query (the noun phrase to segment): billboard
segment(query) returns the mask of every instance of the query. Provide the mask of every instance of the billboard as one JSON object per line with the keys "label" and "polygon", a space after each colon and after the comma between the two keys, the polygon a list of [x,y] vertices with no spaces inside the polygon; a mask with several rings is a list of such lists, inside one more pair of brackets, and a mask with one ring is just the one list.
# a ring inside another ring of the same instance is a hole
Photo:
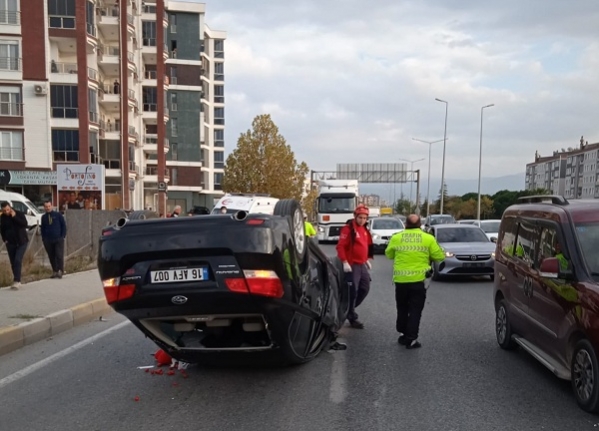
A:
{"label": "billboard", "polygon": [[75,209],[104,209],[105,203],[105,169],[104,165],[94,164],[59,164],[57,167],[57,178],[58,206],[60,210]]}
{"label": "billboard", "polygon": [[406,163],[369,163],[364,164],[337,164],[335,175],[336,179],[353,179],[357,180],[361,183],[405,183],[410,181],[414,181],[414,177],[413,172],[409,171]]}

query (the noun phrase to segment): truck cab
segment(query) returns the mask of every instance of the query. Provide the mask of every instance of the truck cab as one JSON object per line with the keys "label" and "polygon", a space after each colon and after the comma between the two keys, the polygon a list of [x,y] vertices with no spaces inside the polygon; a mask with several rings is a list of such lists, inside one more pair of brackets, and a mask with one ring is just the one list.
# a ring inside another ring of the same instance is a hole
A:
{"label": "truck cab", "polygon": [[354,180],[326,180],[319,183],[319,193],[317,201],[318,227],[318,242],[329,242],[338,241],[341,228],[344,226],[348,219],[353,218],[353,213],[357,205],[358,197],[358,181]]}

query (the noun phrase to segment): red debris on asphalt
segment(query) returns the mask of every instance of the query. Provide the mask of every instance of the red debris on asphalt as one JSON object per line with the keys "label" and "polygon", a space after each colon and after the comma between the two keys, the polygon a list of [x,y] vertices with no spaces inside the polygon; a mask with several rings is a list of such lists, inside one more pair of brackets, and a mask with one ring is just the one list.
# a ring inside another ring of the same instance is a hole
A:
{"label": "red debris on asphalt", "polygon": [[140,399],[140,397],[139,396],[135,396],[134,399],[134,401],[138,402]]}

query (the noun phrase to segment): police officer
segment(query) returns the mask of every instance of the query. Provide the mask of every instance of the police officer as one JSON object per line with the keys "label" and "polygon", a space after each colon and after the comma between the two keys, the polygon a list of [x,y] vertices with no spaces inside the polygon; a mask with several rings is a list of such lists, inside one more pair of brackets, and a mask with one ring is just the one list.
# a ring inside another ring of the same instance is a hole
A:
{"label": "police officer", "polygon": [[316,237],[316,231],[313,225],[308,221],[306,212],[303,214],[304,220],[305,230],[306,236],[310,237],[311,238]]}
{"label": "police officer", "polygon": [[419,327],[423,308],[425,304],[426,294],[426,283],[431,274],[431,261],[439,262],[444,260],[445,255],[443,250],[432,235],[421,230],[421,221],[418,215],[413,214],[407,217],[405,230],[392,236],[384,254],[394,261],[393,278],[395,285],[395,293],[397,313],[396,329],[399,334],[398,344],[405,345],[407,349],[413,349],[421,347],[418,338]]}

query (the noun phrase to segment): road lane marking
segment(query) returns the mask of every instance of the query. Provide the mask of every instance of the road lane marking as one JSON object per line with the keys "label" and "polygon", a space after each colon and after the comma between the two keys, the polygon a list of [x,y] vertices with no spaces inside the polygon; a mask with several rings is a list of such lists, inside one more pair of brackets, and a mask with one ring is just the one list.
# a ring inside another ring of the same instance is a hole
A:
{"label": "road lane marking", "polygon": [[340,404],[344,402],[347,396],[347,366],[346,351],[339,351],[333,354],[334,360],[332,364],[330,390],[330,399],[333,403]]}
{"label": "road lane marking", "polygon": [[4,378],[0,379],[0,389],[23,378],[68,355],[88,345],[101,338],[119,330],[130,323],[129,321],[124,321],[110,328],[90,337],[75,344],[40,361],[24,368]]}

